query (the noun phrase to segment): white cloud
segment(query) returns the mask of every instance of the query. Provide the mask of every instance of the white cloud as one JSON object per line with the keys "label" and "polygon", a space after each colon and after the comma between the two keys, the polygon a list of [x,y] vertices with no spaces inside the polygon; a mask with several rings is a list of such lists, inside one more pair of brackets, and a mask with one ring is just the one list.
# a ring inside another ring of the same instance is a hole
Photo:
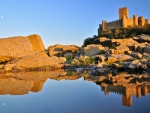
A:
{"label": "white cloud", "polygon": [[1,16],[1,18],[4,18],[4,16]]}

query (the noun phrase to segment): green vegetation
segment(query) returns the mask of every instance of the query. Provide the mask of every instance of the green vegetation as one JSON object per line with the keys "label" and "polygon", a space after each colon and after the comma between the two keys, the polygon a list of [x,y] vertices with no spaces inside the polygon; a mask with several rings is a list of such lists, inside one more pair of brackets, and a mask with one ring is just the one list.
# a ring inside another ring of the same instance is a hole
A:
{"label": "green vegetation", "polygon": [[80,57],[82,58],[71,60],[73,61],[69,63],[72,65],[81,66],[86,66],[91,64],[95,64],[95,57],[94,56],[88,57],[82,56],[84,57]]}
{"label": "green vegetation", "polygon": [[105,50],[100,50],[100,53],[98,54],[105,54]]}
{"label": "green vegetation", "polygon": [[102,33],[98,36],[100,37],[106,37],[112,39],[120,39],[127,38],[131,38],[135,36],[143,34],[147,34],[150,35],[150,25],[147,25],[143,27],[135,26],[137,27],[129,27],[125,28],[121,27],[115,29],[109,30],[108,30],[101,32]]}
{"label": "green vegetation", "polygon": [[73,59],[73,57],[72,53],[68,53],[63,56],[66,58],[67,63],[71,63]]}
{"label": "green vegetation", "polygon": [[95,35],[93,37],[89,37],[84,40],[83,46],[85,47],[86,45],[93,44],[93,41],[98,38],[101,37],[106,37],[112,39],[118,39],[131,38],[135,36],[142,35],[140,34],[145,34],[150,35],[150,25],[147,25],[143,27],[135,26],[137,27],[129,27],[125,28],[121,27],[115,29],[103,31],[101,33],[99,36]]}

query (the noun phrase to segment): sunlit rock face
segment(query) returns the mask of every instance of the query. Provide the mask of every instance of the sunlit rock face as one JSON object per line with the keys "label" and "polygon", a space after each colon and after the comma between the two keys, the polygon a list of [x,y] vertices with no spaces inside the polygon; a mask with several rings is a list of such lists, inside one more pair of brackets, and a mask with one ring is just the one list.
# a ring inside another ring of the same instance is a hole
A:
{"label": "sunlit rock face", "polygon": [[77,52],[79,49],[79,47],[75,45],[65,45],[55,44],[57,45],[53,45],[48,47],[48,51],[50,56],[59,56],[57,57],[63,56],[67,53],[77,53]]}
{"label": "sunlit rock face", "polygon": [[96,55],[100,53],[100,51],[105,49],[102,45],[98,45],[92,44],[90,45],[86,45],[88,46],[84,47],[84,50],[85,56],[92,56]]}
{"label": "sunlit rock face", "polygon": [[40,36],[35,34],[34,35],[26,36],[28,37],[21,36],[17,36],[6,38],[1,38],[0,41],[0,46],[1,44],[0,51],[0,62],[2,62],[9,61],[9,60],[18,58],[28,55],[32,54],[36,52],[44,51],[45,49],[44,45]]}

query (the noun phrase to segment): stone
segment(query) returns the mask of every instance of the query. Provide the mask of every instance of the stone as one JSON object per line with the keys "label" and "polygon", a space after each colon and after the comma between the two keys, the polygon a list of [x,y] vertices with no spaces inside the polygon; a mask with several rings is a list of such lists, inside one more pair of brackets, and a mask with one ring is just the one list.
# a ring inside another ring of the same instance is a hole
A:
{"label": "stone", "polygon": [[96,66],[99,68],[103,68],[106,67],[106,63],[104,62],[100,62],[102,63],[98,63]]}
{"label": "stone", "polygon": [[148,60],[144,58],[139,61],[143,64],[145,64],[149,61]]}
{"label": "stone", "polygon": [[112,44],[113,44],[111,40],[105,37],[101,37],[96,39],[91,43],[95,44],[99,44],[103,46],[104,47],[112,46]]}
{"label": "stone", "polygon": [[141,68],[142,65],[140,61],[139,60],[135,60],[133,61],[128,65],[130,66],[127,66],[126,70],[128,71],[132,71],[130,72],[135,71],[136,71]]}
{"label": "stone", "polygon": [[141,43],[142,42],[150,42],[150,36],[145,34],[140,34],[142,35],[138,35],[137,37],[133,37],[135,38],[133,39]]}
{"label": "stone", "polygon": [[17,63],[11,64],[6,64],[4,68],[5,70],[10,71],[13,69],[16,70],[20,70],[29,69],[33,70],[37,68],[43,68],[47,69],[45,68],[52,69],[58,69],[63,68],[64,64],[65,60],[66,62],[65,58],[59,58],[55,56],[51,57],[47,57],[49,56],[44,52],[40,52],[42,53],[33,54],[35,55],[30,55],[23,57],[17,61],[15,62]]}
{"label": "stone", "polygon": [[127,38],[125,39],[112,39],[112,42],[116,42],[121,45],[127,45],[128,46],[133,45],[137,45],[139,43],[135,41],[131,38]]}
{"label": "stone", "polygon": [[75,45],[65,45],[55,44],[57,45],[49,46],[48,48],[49,56],[57,56],[60,57],[65,55],[63,54],[70,53],[77,53],[79,51],[79,47]]}
{"label": "stone", "polygon": [[112,68],[119,69],[124,69],[124,66],[120,64],[116,63],[113,63],[112,66]]}
{"label": "stone", "polygon": [[120,61],[115,57],[109,56],[111,57],[107,57],[106,61],[108,62],[106,63],[114,63]]}
{"label": "stone", "polygon": [[145,46],[146,48],[146,44],[145,43],[137,45],[136,52],[143,53],[144,51]]}
{"label": "stone", "polygon": [[0,64],[0,69],[3,69],[4,68],[4,64]]}
{"label": "stone", "polygon": [[106,58],[104,55],[96,55],[95,58],[95,63],[98,64],[100,62],[104,62]]}
{"label": "stone", "polygon": [[101,50],[102,50],[106,49],[101,45],[96,45],[92,44],[90,45],[86,45],[88,46],[84,47],[84,50],[85,56],[94,56],[99,54]]}
{"label": "stone", "polygon": [[89,73],[92,75],[97,76],[101,76],[109,74],[111,71],[109,68],[100,68],[98,69],[93,70]]}
{"label": "stone", "polygon": [[143,52],[146,53],[150,53],[150,46],[148,44],[146,47],[145,45]]}
{"label": "stone", "polygon": [[134,58],[128,55],[124,54],[119,54],[121,55],[111,55],[111,56],[107,58],[107,62],[110,63],[120,62],[125,61],[130,61],[134,60]]}
{"label": "stone", "polygon": [[131,56],[135,58],[142,58],[142,54],[141,54],[137,52],[132,52]]}
{"label": "stone", "polygon": [[32,34],[32,35],[27,36],[27,38],[32,46],[32,51],[36,52],[40,52],[45,50],[45,49],[44,45],[40,36],[36,34]]}
{"label": "stone", "polygon": [[16,64],[6,64],[4,67],[5,72],[6,71],[10,71],[13,70],[13,69],[15,65]]}
{"label": "stone", "polygon": [[[0,62],[6,62],[11,60],[14,59],[20,58],[24,56],[30,55],[36,52],[44,51],[44,46],[42,40],[41,40],[40,36],[36,35],[32,35],[27,38],[27,37],[20,36],[16,36],[7,38],[1,38],[0,41],[0,46],[1,44],[0,51]],[[42,45],[43,45],[43,46],[39,46]]]}

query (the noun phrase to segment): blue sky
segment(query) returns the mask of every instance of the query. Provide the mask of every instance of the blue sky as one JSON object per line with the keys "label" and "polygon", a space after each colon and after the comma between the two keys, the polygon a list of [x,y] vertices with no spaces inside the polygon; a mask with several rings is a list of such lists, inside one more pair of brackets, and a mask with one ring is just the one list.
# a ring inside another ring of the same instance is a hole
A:
{"label": "blue sky", "polygon": [[26,36],[32,34],[39,34],[42,38],[45,47],[56,44],[73,44],[77,45],[82,44],[85,38],[91,37],[97,33],[98,26],[101,22],[104,19],[108,21],[117,20],[118,18],[118,8],[127,6],[129,10],[129,14],[131,18],[135,13],[139,16],[143,16],[150,20],[150,12],[149,8],[150,4],[150,0],[0,0],[0,37],[3,38],[14,36]]}

